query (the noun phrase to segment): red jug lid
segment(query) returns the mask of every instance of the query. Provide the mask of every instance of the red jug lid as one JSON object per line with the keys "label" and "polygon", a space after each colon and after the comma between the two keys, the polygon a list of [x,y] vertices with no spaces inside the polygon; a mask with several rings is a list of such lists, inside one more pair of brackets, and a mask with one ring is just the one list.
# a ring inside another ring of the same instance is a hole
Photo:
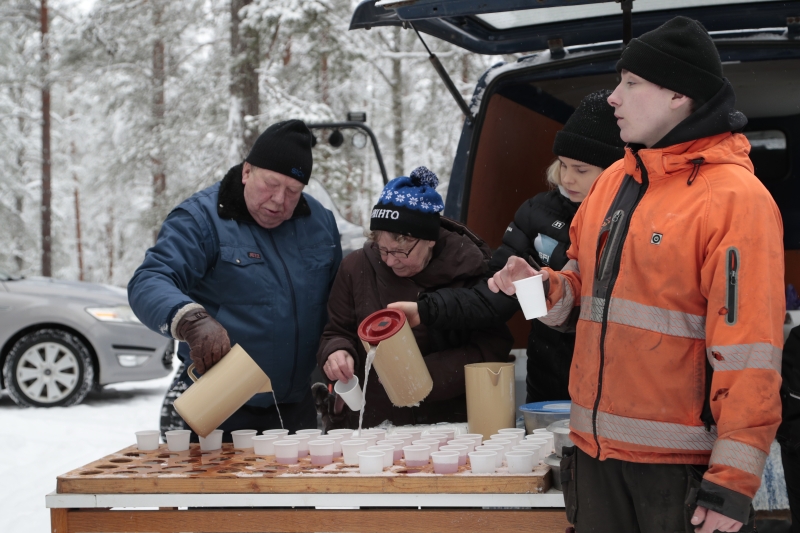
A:
{"label": "red jug lid", "polygon": [[383,309],[372,314],[363,320],[358,329],[358,334],[361,339],[371,345],[376,345],[382,341],[389,338],[397,333],[402,328],[406,321],[405,314],[401,311],[394,309]]}

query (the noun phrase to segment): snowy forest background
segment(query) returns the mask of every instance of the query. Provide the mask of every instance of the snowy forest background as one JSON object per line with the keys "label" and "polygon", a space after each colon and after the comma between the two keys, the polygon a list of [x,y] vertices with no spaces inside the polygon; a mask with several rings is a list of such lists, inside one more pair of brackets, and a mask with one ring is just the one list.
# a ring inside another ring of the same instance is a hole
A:
{"label": "snowy forest background", "polygon": [[[308,122],[345,121],[348,111],[365,111],[380,144],[390,179],[425,164],[440,176],[443,196],[464,117],[427,60],[427,54],[413,31],[394,28],[347,31],[356,0],[47,0],[47,33],[42,32],[42,0],[1,0],[0,13],[0,270],[15,275],[49,274],[58,278],[126,285],[169,210],[181,200],[221,179],[229,167],[240,162],[261,130],[280,119],[299,118]],[[326,143],[330,130],[322,134],[314,151],[314,177],[323,183],[346,219],[362,226],[383,185],[371,145],[358,149],[349,141],[353,130],[344,130],[345,143],[338,150]],[[502,58],[473,55],[429,36],[425,40],[441,60],[467,100],[481,72]],[[50,94],[51,220],[50,273],[42,237],[43,147],[43,94]]]}

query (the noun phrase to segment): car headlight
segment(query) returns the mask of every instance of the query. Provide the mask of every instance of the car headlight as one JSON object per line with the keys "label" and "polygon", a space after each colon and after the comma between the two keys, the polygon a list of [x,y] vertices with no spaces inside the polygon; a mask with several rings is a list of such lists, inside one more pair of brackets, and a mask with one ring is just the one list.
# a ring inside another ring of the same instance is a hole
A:
{"label": "car headlight", "polygon": [[134,314],[130,306],[118,306],[116,307],[108,307],[86,308],[86,312],[88,313],[98,320],[105,322],[128,323],[132,323],[141,324],[141,322]]}

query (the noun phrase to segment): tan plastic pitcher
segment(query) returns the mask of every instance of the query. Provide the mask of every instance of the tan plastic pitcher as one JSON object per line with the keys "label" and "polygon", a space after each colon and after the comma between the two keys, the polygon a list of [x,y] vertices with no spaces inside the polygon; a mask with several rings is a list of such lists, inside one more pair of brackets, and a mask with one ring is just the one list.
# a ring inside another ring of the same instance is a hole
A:
{"label": "tan plastic pitcher", "polygon": [[264,393],[272,391],[270,379],[240,345],[236,344],[220,361],[199,378],[194,373],[194,363],[189,366],[187,373],[194,382],[174,403],[174,408],[188,425],[201,437],[207,436],[257,393]]}
{"label": "tan plastic pitcher", "polygon": [[418,405],[431,391],[434,384],[404,313],[393,309],[385,309],[373,313],[363,320],[358,329],[358,334],[368,352],[372,346],[378,346],[373,365],[391,402],[397,407],[408,407]]}
{"label": "tan plastic pitcher", "polygon": [[478,363],[465,365],[466,395],[469,432],[483,435],[486,440],[500,429],[515,427],[515,376],[513,363]]}

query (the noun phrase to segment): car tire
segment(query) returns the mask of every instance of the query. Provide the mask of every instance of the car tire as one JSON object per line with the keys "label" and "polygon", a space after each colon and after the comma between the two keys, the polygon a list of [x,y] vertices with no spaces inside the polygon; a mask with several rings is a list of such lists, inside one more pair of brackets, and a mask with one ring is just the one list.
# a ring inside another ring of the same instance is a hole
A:
{"label": "car tire", "polygon": [[15,343],[8,355],[3,366],[3,376],[7,391],[14,402],[22,407],[61,407],[79,404],[93,388],[95,383],[95,371],[89,350],[84,342],[74,335],[59,329],[46,328],[37,330],[22,337]]}

